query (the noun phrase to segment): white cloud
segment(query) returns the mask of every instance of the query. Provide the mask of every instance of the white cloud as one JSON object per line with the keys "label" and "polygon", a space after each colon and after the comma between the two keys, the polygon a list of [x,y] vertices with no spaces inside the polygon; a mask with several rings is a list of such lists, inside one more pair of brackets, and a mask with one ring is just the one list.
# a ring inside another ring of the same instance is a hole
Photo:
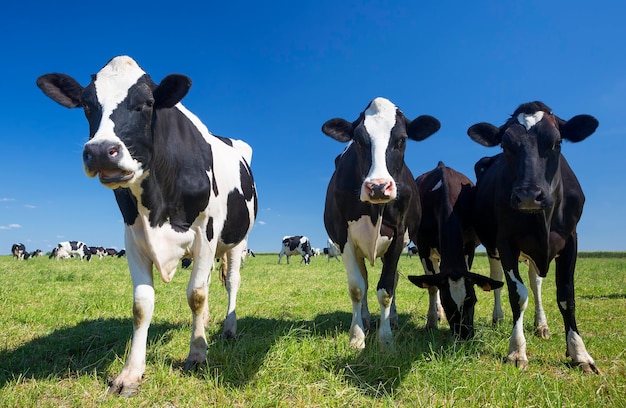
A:
{"label": "white cloud", "polygon": [[23,206],[27,208],[33,209],[38,208],[34,205],[27,204]]}
{"label": "white cloud", "polygon": [[256,222],[260,225],[266,225],[266,223],[267,222],[263,221],[260,220]]}
{"label": "white cloud", "polygon": [[10,202],[15,201],[15,199],[9,198],[0,198],[0,202]]}
{"label": "white cloud", "polygon": [[7,230],[19,228],[23,227],[19,224],[10,224],[5,226],[1,225],[0,226],[0,230]]}

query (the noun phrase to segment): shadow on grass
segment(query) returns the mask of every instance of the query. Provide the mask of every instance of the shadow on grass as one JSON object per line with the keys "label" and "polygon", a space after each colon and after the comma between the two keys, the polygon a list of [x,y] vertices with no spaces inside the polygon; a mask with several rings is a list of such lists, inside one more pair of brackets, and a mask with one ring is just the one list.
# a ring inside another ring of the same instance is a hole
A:
{"label": "shadow on grass", "polygon": [[[104,381],[113,362],[125,354],[127,345],[132,335],[132,319],[99,319],[82,322],[75,326],[56,330],[50,334],[36,338],[15,349],[0,351],[0,388],[17,379],[71,378],[95,374]],[[217,375],[222,383],[235,387],[243,387],[255,378],[277,342],[287,336],[299,335],[322,339],[334,339],[338,333],[349,331],[351,313],[337,311],[318,315],[312,320],[271,319],[255,317],[244,317],[238,321],[238,340],[225,340],[221,338],[221,330],[210,330],[207,373],[194,372],[187,374],[194,376]],[[366,339],[366,349],[360,352],[336,353],[319,362],[324,369],[340,375],[367,395],[378,397],[391,394],[402,382],[416,360],[427,360],[431,358],[433,350],[446,349],[455,342],[446,329],[428,331],[415,325],[408,314],[399,314],[399,328],[394,330],[396,351],[380,352],[376,337],[377,316],[372,316],[372,328]],[[148,339],[148,352],[154,342],[169,343],[181,324],[153,323],[150,327]],[[173,359],[165,361],[182,372],[185,361]]]}
{"label": "shadow on grass", "polygon": [[[52,377],[65,378],[91,374],[95,371],[100,375],[104,373],[111,363],[119,356],[123,356],[128,342],[132,334],[132,319],[99,319],[81,322],[76,326],[58,329],[47,335],[38,337],[15,349],[0,351],[0,387],[16,379],[43,379]],[[153,324],[150,328],[149,340],[157,337],[167,337],[173,326],[168,324]]]}

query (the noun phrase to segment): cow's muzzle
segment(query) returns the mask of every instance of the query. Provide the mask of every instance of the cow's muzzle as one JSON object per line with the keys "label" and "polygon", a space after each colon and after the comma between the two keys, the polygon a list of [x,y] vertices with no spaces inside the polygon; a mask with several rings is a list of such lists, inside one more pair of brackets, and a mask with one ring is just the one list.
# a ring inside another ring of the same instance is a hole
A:
{"label": "cow's muzzle", "polygon": [[83,153],[83,162],[85,171],[89,177],[94,177],[98,174],[101,184],[107,184],[123,182],[132,178],[134,174],[132,171],[125,170],[119,167],[120,162],[123,154],[121,144],[113,142],[106,142],[102,143],[86,143]]}
{"label": "cow's muzzle", "polygon": [[511,204],[512,208],[525,212],[534,212],[541,211],[552,206],[553,201],[549,194],[544,193],[539,187],[532,186],[534,187],[519,187],[513,190],[511,197]]}
{"label": "cow's muzzle", "polygon": [[386,203],[396,198],[396,188],[393,180],[374,180],[370,181],[365,181],[363,184],[361,199],[362,201],[369,202],[376,204],[382,203]]}

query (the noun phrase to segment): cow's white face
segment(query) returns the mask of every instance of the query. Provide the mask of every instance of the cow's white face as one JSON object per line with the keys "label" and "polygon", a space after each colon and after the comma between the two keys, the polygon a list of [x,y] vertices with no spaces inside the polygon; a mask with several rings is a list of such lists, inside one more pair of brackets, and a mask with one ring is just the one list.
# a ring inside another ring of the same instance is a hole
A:
{"label": "cow's white face", "polygon": [[[131,57],[121,56],[113,59],[98,72],[93,82],[95,97],[100,110],[100,120],[85,146],[84,163],[84,171],[90,177],[99,176],[101,182],[106,186],[113,188],[126,184],[131,184],[135,180],[141,177],[143,170],[142,163],[132,156],[127,147],[116,132],[119,132],[114,121],[115,111],[132,109],[136,111],[143,108],[142,104],[134,104],[128,100],[131,88],[146,74]],[[115,167],[94,165],[92,154],[104,154],[115,161]],[[91,109],[98,106],[90,107],[88,103],[83,103],[86,113],[91,125],[92,119],[88,116],[93,115]],[[153,99],[149,88],[144,84],[145,99]],[[139,129],[145,128],[145,125],[130,125]],[[128,115],[128,119],[138,115]]]}
{"label": "cow's white face", "polygon": [[[387,152],[390,146],[390,140],[392,135],[392,131],[396,124],[397,107],[387,99],[381,98],[376,98],[371,102],[369,106],[364,112],[364,116],[363,125],[366,131],[368,137],[371,151],[371,162],[369,170],[362,184],[360,196],[361,201],[376,203],[382,203],[394,200],[397,196],[397,189],[395,180],[391,175],[387,166]],[[397,137],[406,139],[406,135],[395,135]]]}

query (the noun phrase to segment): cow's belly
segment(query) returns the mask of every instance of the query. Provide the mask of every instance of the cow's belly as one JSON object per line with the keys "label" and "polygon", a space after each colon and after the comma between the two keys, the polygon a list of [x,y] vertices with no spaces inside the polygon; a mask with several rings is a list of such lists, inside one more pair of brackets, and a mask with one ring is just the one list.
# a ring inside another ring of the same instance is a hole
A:
{"label": "cow's belly", "polygon": [[355,254],[367,259],[374,266],[375,259],[381,257],[385,254],[391,243],[391,238],[385,236],[381,236],[380,231],[381,225],[376,225],[372,224],[371,219],[368,215],[363,215],[357,221],[348,221],[348,241],[351,242],[355,250]]}

